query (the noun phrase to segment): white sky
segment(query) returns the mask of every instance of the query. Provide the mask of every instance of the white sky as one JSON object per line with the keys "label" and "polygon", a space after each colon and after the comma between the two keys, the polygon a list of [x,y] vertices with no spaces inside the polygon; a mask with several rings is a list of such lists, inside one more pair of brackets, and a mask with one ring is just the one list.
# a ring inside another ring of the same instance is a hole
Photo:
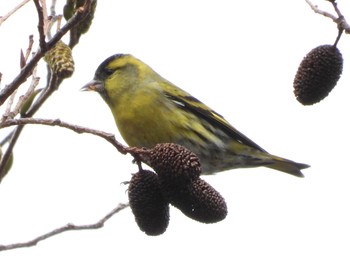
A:
{"label": "white sky", "polygon": [[[311,165],[302,179],[265,168],[231,170],[211,177],[205,177],[226,199],[229,211],[228,217],[220,223],[207,225],[189,219],[172,207],[170,224],[165,234],[157,237],[149,237],[139,230],[129,208],[114,217],[100,230],[64,233],[40,243],[36,247],[0,252],[0,262],[105,262],[128,261],[177,262],[181,260],[201,262],[338,262],[349,262],[350,232],[350,184],[348,164],[348,154],[350,129],[348,124],[350,71],[348,64],[350,39],[344,34],[338,46],[345,59],[342,77],[333,91],[324,101],[311,107],[301,106],[294,97],[292,85],[295,73],[303,56],[317,45],[334,43],[337,32],[336,25],[329,19],[313,13],[305,1],[230,1],[193,1],[130,0],[126,1],[99,1],[93,25],[73,51],[76,67],[75,74],[63,83],[60,88],[38,112],[36,117],[59,118],[65,121],[113,133],[121,140],[109,110],[97,93],[80,93],[79,88],[92,78],[97,66],[107,57],[116,53],[130,53],[144,61],[164,77],[201,100],[221,114],[238,129],[271,153]],[[89,135],[78,135],[66,129],[28,125],[20,138],[14,152],[15,160],[13,169],[0,185],[0,244],[26,241],[67,223],[83,224],[94,223],[118,204],[127,200],[126,187],[119,183],[128,180],[137,167],[131,164],[132,157],[122,155],[102,139]],[[30,3],[0,26],[0,70],[3,74],[2,87],[10,82],[19,71],[19,50],[27,48],[28,34],[36,34],[37,17],[34,4]],[[0,0],[0,16],[8,12],[18,1]],[[350,3],[339,0],[339,6],[346,17],[350,18]],[[330,3],[314,1],[332,12]],[[45,85],[45,71],[40,71],[42,78],[40,86]],[[6,135],[7,131],[0,131],[1,136]]]}

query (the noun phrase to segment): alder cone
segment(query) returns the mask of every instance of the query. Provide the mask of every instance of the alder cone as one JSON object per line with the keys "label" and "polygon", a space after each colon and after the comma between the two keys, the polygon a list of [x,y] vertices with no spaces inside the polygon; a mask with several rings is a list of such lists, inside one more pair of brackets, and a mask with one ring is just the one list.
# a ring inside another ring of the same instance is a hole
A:
{"label": "alder cone", "polygon": [[162,143],[157,145],[151,149],[147,158],[146,163],[150,165],[162,179],[167,177],[167,180],[171,180],[174,184],[182,184],[187,183],[195,179],[199,178],[201,171],[200,162],[198,157],[192,152],[186,148],[180,145],[172,143]]}
{"label": "alder cone", "polygon": [[64,43],[63,41],[59,41],[52,49],[47,52],[44,58],[44,59],[48,64],[52,71],[62,78],[66,78],[71,77],[74,71],[74,62],[72,54],[72,52],[69,46]]}
{"label": "alder cone", "polygon": [[176,188],[172,190],[171,184],[165,185],[163,181],[162,191],[166,190],[164,193],[170,203],[177,208],[184,214],[190,218],[203,223],[215,223],[221,221],[226,218],[227,214],[227,206],[225,201],[218,191],[215,190],[212,186],[202,179],[199,178],[192,181],[192,183],[183,185]]}
{"label": "alder cone", "polygon": [[304,105],[310,105],[319,102],[327,96],[337,83],[341,75],[343,67],[343,60],[342,55],[336,46],[330,45],[321,45],[311,50],[303,59],[296,73],[293,85],[294,87],[294,93],[298,101]]}
{"label": "alder cone", "polygon": [[142,170],[132,176],[128,189],[129,203],[132,211],[135,217],[135,220],[141,230],[148,235],[159,235],[165,232],[169,223],[169,203],[166,201],[161,192],[158,181],[157,176],[154,172],[146,170]]}

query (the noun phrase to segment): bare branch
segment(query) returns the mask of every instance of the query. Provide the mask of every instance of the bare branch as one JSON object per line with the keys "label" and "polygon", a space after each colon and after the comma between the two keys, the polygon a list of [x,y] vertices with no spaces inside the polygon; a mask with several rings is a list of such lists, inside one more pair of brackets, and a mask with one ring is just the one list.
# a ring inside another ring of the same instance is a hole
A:
{"label": "bare branch", "polygon": [[0,17],[0,27],[3,22],[4,22],[12,15],[27,3],[31,0],[25,0],[18,5],[12,10],[6,14],[4,16]]}
{"label": "bare branch", "polygon": [[83,133],[87,133],[98,136],[104,139],[113,145],[120,153],[125,154],[129,153],[129,147],[127,147],[118,142],[113,134],[81,126],[73,124],[68,123],[60,120],[61,119],[53,119],[55,120],[50,119],[28,118],[23,118],[19,119],[9,119],[0,124],[0,128],[3,128],[13,126],[17,126],[21,127],[22,125],[33,124],[37,124],[51,126],[57,126],[66,128],[80,134]]}
{"label": "bare branch", "polygon": [[[7,103],[7,105],[3,115],[1,119],[1,122],[8,118],[11,118],[11,113],[10,115],[12,105],[13,105],[17,90],[15,90],[11,95]],[[13,116],[12,117],[13,119]]]}
{"label": "bare branch", "polygon": [[56,16],[56,10],[55,12],[56,4],[57,1],[56,0],[52,0],[52,2],[50,7],[50,11],[51,15],[50,13],[51,16]]}
{"label": "bare branch", "polygon": [[330,18],[335,22],[336,22],[338,18],[335,16],[318,8],[318,6],[313,4],[310,0],[305,0],[309,5],[314,12],[322,15],[326,17]]}
{"label": "bare branch", "polygon": [[350,32],[350,26],[346,21],[344,17],[338,8],[336,3],[334,2],[336,1],[328,1],[331,2],[338,16],[338,17],[328,12],[322,10],[318,8],[318,6],[313,4],[310,0],[305,0],[307,3],[315,13],[322,15],[331,19],[337,24],[339,31],[345,31],[345,33],[349,34]]}
{"label": "bare branch", "polygon": [[58,15],[60,16],[57,16],[57,24],[56,31],[58,31],[60,29],[62,20],[62,15]]}
{"label": "bare branch", "polygon": [[25,58],[22,48],[20,51],[20,68],[23,68],[25,66],[26,62],[25,63]]}
{"label": "bare branch", "polygon": [[137,157],[138,153],[137,148],[131,147],[127,147],[120,143],[116,140],[113,134],[81,126],[65,122],[58,119],[50,119],[28,118],[21,118],[19,119],[8,119],[1,123],[0,124],[0,128],[3,128],[13,126],[17,126],[11,138],[10,143],[3,156],[0,163],[0,183],[3,178],[3,172],[15,144],[24,126],[28,124],[37,124],[51,126],[57,126],[66,128],[80,134],[83,133],[88,133],[100,137],[104,139],[113,145],[120,153],[125,154],[130,153],[133,157]]}
{"label": "bare branch", "polygon": [[[48,19],[48,15],[47,10],[46,0],[40,0],[42,8],[43,13],[44,23],[46,23]],[[44,27],[45,29],[45,26]]]}
{"label": "bare branch", "polygon": [[96,223],[85,225],[78,225],[70,224],[70,223],[62,227],[57,228],[47,233],[37,237],[29,241],[25,242],[6,245],[0,245],[0,251],[15,249],[17,248],[30,247],[37,245],[39,242],[49,238],[67,231],[76,230],[90,230],[102,228],[106,222],[108,220],[114,215],[121,211],[130,205],[121,203],[120,204]]}
{"label": "bare branch", "polygon": [[28,47],[26,51],[25,57],[25,61],[27,62],[29,57],[31,53],[34,42],[33,35],[29,35],[29,43]]}
{"label": "bare branch", "polygon": [[338,17],[342,17],[343,16],[337,6],[337,5],[336,1],[330,1],[332,4],[338,16]]}
{"label": "bare branch", "polygon": [[45,36],[45,32],[44,28],[45,22],[44,18],[43,7],[40,5],[39,0],[34,0],[35,5],[37,10],[38,16],[38,24],[39,40],[39,45],[42,52],[45,52],[47,47],[46,46]]}

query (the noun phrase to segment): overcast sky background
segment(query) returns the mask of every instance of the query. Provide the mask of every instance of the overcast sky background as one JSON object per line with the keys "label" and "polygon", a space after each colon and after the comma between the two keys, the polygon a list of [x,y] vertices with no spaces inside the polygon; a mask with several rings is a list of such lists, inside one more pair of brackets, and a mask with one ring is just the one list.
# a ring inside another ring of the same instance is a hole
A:
{"label": "overcast sky background", "polygon": [[[350,40],[348,35],[343,36],[338,46],[345,60],[343,74],[336,87],[326,99],[317,105],[304,107],[293,96],[293,78],[300,62],[307,52],[321,44],[333,44],[337,34],[336,25],[329,19],[314,13],[304,1],[197,1],[130,0],[126,1],[99,1],[92,27],[73,51],[76,69],[73,76],[66,80],[35,116],[45,118],[59,118],[65,121],[113,133],[122,141],[108,107],[97,94],[79,91],[80,87],[92,79],[97,66],[107,57],[116,53],[130,53],[147,63],[161,75],[207,104],[221,114],[235,127],[271,153],[293,160],[310,164],[311,168],[304,170],[305,178],[301,179],[266,168],[232,170],[204,178],[225,197],[229,211],[227,218],[219,223],[208,225],[191,220],[172,207],[169,227],[163,235],[151,238],[140,231],[129,208],[114,216],[102,229],[61,234],[40,243],[36,247],[0,252],[0,262],[106,262],[127,261],[178,262],[183,260],[201,262],[350,262],[350,217],[349,128]],[[96,222],[121,202],[127,202],[126,186],[119,184],[130,179],[130,174],[138,170],[131,157],[121,155],[107,142],[91,135],[78,135],[69,130],[55,127],[27,126],[14,150],[15,163],[11,171],[0,185],[0,245],[26,241],[67,223],[84,224]],[[0,70],[3,74],[1,86],[9,84],[19,71],[19,50],[27,48],[28,35],[34,34],[37,48],[37,16],[34,4],[30,2],[0,27]],[[4,15],[19,2],[0,0],[0,15]],[[346,18],[350,18],[350,2],[339,0],[339,6]],[[41,61],[39,73],[42,78],[40,86],[45,86],[45,66]],[[332,13],[331,5],[325,1],[313,1]],[[10,130],[0,130],[1,138]]]}

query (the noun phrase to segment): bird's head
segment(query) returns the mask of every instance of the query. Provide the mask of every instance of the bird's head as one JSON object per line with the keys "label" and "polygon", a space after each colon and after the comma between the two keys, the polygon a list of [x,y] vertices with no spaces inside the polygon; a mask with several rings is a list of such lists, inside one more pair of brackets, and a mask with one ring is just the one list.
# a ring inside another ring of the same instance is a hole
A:
{"label": "bird's head", "polygon": [[137,88],[139,83],[145,83],[150,77],[155,75],[152,69],[141,61],[128,54],[116,54],[108,58],[100,64],[95,73],[93,80],[84,85],[81,90],[86,91],[95,91],[99,93],[108,104],[115,103],[122,94],[126,92],[130,93],[132,90]]}

